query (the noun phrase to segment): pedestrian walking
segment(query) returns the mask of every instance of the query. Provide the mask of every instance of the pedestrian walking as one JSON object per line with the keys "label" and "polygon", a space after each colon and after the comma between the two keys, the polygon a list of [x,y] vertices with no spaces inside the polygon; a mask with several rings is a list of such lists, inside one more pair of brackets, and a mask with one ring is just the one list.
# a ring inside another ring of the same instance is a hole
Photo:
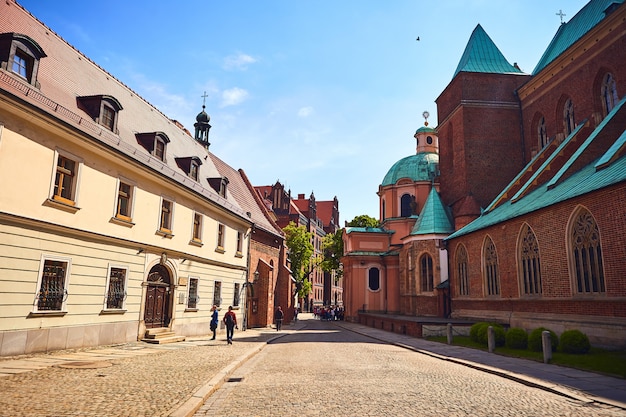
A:
{"label": "pedestrian walking", "polygon": [[212,332],[212,336],[211,340],[215,340],[216,338],[216,330],[218,326],[218,315],[217,306],[213,304],[212,311],[212,312],[210,324],[210,328]]}
{"label": "pedestrian walking", "polygon": [[282,310],[281,306],[278,306],[277,310],[275,312],[274,317],[275,319],[277,332],[281,330],[282,324],[284,317],[284,313]]}
{"label": "pedestrian walking", "polygon": [[227,341],[228,344],[232,344],[232,341],[234,333],[234,329],[238,328],[237,323],[236,315],[232,310],[232,306],[228,306],[228,312],[224,315],[223,321],[226,327]]}
{"label": "pedestrian walking", "polygon": [[295,307],[294,310],[294,322],[297,322],[298,318],[298,315],[299,311],[298,307]]}

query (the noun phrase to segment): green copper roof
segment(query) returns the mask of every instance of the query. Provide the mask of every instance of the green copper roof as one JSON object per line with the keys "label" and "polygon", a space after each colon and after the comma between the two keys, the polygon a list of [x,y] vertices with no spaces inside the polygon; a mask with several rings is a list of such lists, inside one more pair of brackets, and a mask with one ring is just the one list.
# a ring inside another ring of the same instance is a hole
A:
{"label": "green copper roof", "polygon": [[619,5],[623,4],[624,0],[591,0],[571,19],[566,23],[561,24],[557,32],[532,73],[533,76],[538,73],[582,37],[602,20],[606,17],[605,11],[613,5]]}
{"label": "green copper roof", "polygon": [[437,153],[424,152],[406,157],[398,161],[393,165],[385,176],[381,185],[384,186],[396,184],[399,179],[408,178],[414,181],[429,181],[437,175],[439,158]]}
{"label": "green copper roof", "polygon": [[358,232],[377,233],[394,233],[394,231],[390,231],[382,228],[364,227],[346,227],[346,233],[348,234],[352,232]]}
{"label": "green copper roof", "polygon": [[449,212],[443,204],[438,193],[433,186],[417,221],[412,230],[411,235],[436,234],[449,234],[454,232],[454,227],[450,219]]}
{"label": "green copper roof", "polygon": [[436,131],[434,128],[427,126],[422,126],[416,130],[416,134],[421,133],[436,133]]}
{"label": "green copper roof", "polygon": [[[557,182],[548,181],[540,186],[524,195],[516,201],[511,199],[494,208],[493,210],[485,212],[478,218],[448,237],[448,239],[468,234],[500,223],[594,191],[626,181],[626,156],[620,156],[619,151],[626,141],[626,137],[623,130],[600,157],[566,178],[562,177],[562,170],[557,171],[553,177],[562,180]],[[606,127],[608,135],[615,131],[615,125],[623,124],[624,116],[626,112],[626,98],[624,98],[589,136],[580,148],[583,153]],[[580,157],[580,153],[576,152],[569,158],[574,161]],[[566,162],[563,169],[568,169],[572,165]],[[608,126],[609,122],[613,126]]]}
{"label": "green copper roof", "polygon": [[520,69],[510,64],[483,29],[480,24],[474,29],[455,72],[453,78],[460,72],[473,72],[488,73],[511,74],[509,73],[524,74]]}

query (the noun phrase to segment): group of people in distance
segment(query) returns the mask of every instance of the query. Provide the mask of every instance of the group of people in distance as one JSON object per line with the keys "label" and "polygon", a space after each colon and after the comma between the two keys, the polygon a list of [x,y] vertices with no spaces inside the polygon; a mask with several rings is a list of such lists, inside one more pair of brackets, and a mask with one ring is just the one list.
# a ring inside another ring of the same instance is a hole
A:
{"label": "group of people in distance", "polygon": [[[226,328],[227,343],[232,345],[234,330],[238,328],[236,315],[233,311],[233,307],[230,305],[222,320]],[[216,339],[216,333],[219,321],[218,307],[213,304],[210,325],[210,329],[212,333],[211,341]],[[277,332],[281,330],[284,317],[284,313],[280,305],[278,306],[274,314],[274,318]],[[297,321],[298,309],[294,308],[294,321]]]}
{"label": "group of people in distance", "polygon": [[334,307],[334,308],[330,306],[326,307],[321,307],[316,306],[313,309],[314,318],[322,320],[327,321],[343,320],[344,316],[344,309],[338,306]]}

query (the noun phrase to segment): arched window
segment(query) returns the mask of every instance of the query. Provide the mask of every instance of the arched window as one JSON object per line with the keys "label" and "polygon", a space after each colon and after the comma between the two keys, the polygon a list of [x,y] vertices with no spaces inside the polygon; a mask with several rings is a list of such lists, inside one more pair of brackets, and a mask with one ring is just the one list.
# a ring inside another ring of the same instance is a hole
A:
{"label": "arched window", "polygon": [[527,223],[525,224],[520,233],[518,248],[518,263],[520,267],[519,271],[523,295],[542,295],[542,289],[540,261],[538,242],[534,233]]}
{"label": "arched window", "polygon": [[431,255],[426,254],[421,257],[420,262],[420,274],[421,288],[421,292],[433,292],[433,261]]}
{"label": "arched window", "polygon": [[469,290],[468,267],[468,255],[464,245],[459,245],[455,259],[456,263],[456,268],[457,278],[459,285],[459,296],[469,296]]}
{"label": "arched window", "polygon": [[368,272],[368,284],[369,290],[374,291],[378,291],[380,288],[380,272],[378,268],[370,268]]}
{"label": "arched window", "polygon": [[386,202],[383,198],[381,205],[382,216],[381,217],[383,221],[386,219]]}
{"label": "arched window", "polygon": [[566,136],[572,133],[576,126],[575,122],[574,113],[574,107],[573,103],[571,99],[566,99],[563,109],[563,115],[564,131]]}
{"label": "arched window", "polygon": [[548,143],[547,131],[546,128],[545,119],[542,115],[537,126],[538,141],[539,143],[540,149],[543,149]]}
{"label": "arched window", "polygon": [[601,89],[601,99],[603,107],[603,115],[605,118],[617,104],[619,100],[615,79],[611,73],[607,73],[603,78]]}
{"label": "arched window", "polygon": [[411,216],[413,211],[412,208],[413,197],[409,194],[404,194],[401,198],[401,212],[400,216],[403,217],[409,217]]}
{"label": "arched window", "polygon": [[485,268],[484,270],[487,295],[492,296],[500,294],[498,264],[498,259],[496,249],[494,244],[490,237],[485,238],[483,250],[483,260]]}
{"label": "arched window", "polygon": [[594,218],[588,210],[581,209],[573,218],[569,230],[568,242],[570,247],[570,251],[572,271],[575,278],[575,291],[580,294],[605,293],[605,284],[603,272],[603,263],[601,245],[598,226]]}

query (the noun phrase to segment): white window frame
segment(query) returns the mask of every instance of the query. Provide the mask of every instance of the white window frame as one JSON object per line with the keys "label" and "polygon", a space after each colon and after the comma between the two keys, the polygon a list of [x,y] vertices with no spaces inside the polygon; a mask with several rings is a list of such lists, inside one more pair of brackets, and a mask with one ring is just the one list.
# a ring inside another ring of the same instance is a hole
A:
{"label": "white window frame", "polygon": [[[67,306],[66,304],[68,296],[68,290],[71,271],[71,258],[42,254],[40,260],[36,290],[33,303],[33,313],[44,314],[67,313]],[[64,296],[60,310],[40,310],[38,303],[39,298],[38,295],[41,288],[43,277],[44,268],[46,261],[65,262],[66,264],[66,273],[64,281]]]}
{"label": "white window frame", "polygon": [[[105,289],[103,304],[103,311],[126,311],[126,301],[128,290],[128,284],[130,268],[127,265],[109,264],[107,270]],[[107,302],[109,291],[110,284],[111,272],[113,268],[118,269],[125,270],[124,281],[124,291],[125,295],[120,308],[110,308],[107,306]]]}

